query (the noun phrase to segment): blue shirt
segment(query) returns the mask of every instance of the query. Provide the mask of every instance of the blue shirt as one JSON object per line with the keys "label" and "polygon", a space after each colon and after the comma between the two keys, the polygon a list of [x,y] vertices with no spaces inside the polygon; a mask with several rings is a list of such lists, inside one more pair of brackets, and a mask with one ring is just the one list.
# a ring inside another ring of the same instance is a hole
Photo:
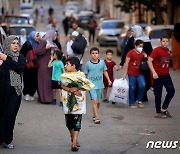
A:
{"label": "blue shirt", "polygon": [[63,72],[64,64],[63,65],[62,61],[57,61],[55,60],[51,62],[52,70],[52,80],[55,81],[60,81],[60,77]]}
{"label": "blue shirt", "polygon": [[84,72],[88,75],[88,79],[94,84],[95,84],[95,88],[93,89],[100,89],[104,88],[103,79],[103,72],[107,70],[106,64],[105,64],[104,60],[99,60],[98,63],[93,63],[92,61],[88,61],[86,64]]}

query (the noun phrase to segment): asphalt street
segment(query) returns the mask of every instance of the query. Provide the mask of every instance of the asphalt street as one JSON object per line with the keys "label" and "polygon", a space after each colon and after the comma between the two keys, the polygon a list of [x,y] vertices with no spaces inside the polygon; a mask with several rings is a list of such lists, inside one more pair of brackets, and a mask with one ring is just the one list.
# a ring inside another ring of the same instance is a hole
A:
{"label": "asphalt street", "polygon": [[[142,109],[130,109],[126,105],[107,103],[101,103],[100,114],[101,124],[99,125],[94,124],[92,120],[92,110],[90,97],[87,91],[87,114],[83,115],[82,125],[82,129],[79,136],[79,141],[81,146],[78,152],[80,154],[180,154],[180,84],[180,70],[175,71],[171,69],[170,72],[176,91],[176,93],[170,105],[169,110],[173,114],[173,119],[158,119],[154,118],[155,112],[153,91],[149,90],[148,94],[149,98],[149,101],[145,103],[145,107]],[[63,109],[57,105],[47,105],[38,103],[37,94],[35,95],[36,101],[24,101],[22,98],[22,103],[18,114],[14,131],[14,139],[13,143],[15,146],[14,150],[0,148],[0,154],[67,154],[72,153],[70,147],[71,145],[69,133],[65,125]],[[178,141],[177,148],[173,149],[172,147],[168,149],[160,147],[159,149],[153,148],[146,148],[148,141]],[[62,12],[63,10],[63,6],[54,6],[55,10],[55,16],[60,24],[63,18]],[[88,46],[84,56],[84,63],[90,59],[89,50],[92,46],[99,46],[97,44]],[[112,48],[115,52],[115,47],[104,47],[100,47],[100,58],[104,59],[106,48]],[[62,27],[61,30],[61,43],[63,47],[63,51],[65,52],[65,39]],[[37,29],[40,31],[44,31],[47,24],[38,22]],[[55,4],[54,1],[50,1],[43,1],[43,6],[47,9],[51,5]],[[115,78],[121,78],[123,74],[123,70],[115,73]],[[114,54],[114,60],[117,64],[120,62],[120,58]],[[42,1],[37,1],[34,6],[38,6],[42,5]],[[164,88],[163,99],[165,94],[165,90]]]}

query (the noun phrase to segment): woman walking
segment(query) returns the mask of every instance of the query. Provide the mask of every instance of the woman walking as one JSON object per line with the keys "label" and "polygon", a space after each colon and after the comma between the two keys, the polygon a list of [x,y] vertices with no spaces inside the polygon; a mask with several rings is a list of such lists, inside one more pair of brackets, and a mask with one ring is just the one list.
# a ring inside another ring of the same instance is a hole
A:
{"label": "woman walking", "polygon": [[18,112],[20,106],[21,100],[21,94],[22,86],[21,73],[22,73],[26,63],[25,59],[23,55],[19,54],[19,41],[17,37],[13,35],[11,35],[5,40],[3,45],[4,53],[0,53],[0,60],[4,60],[1,66],[0,67],[0,143],[4,145],[4,147],[9,149],[13,149],[14,147],[11,143],[13,139],[13,133],[16,116]]}
{"label": "woman walking", "polygon": [[41,40],[37,49],[36,52],[39,57],[39,61],[38,76],[38,88],[39,100],[41,103],[48,104],[52,103],[52,97],[51,80],[52,68],[48,68],[48,64],[51,57],[51,54],[53,54],[55,49],[58,49],[55,43],[53,43],[53,40],[55,40],[57,35],[56,36],[56,32],[53,30],[49,30],[46,32],[45,39],[46,40]]}
{"label": "woman walking", "polygon": [[[23,91],[24,99],[27,101],[33,101],[34,99],[34,95],[37,90],[37,68],[31,69],[26,66],[23,73],[23,82],[24,86]],[[31,50],[36,50],[37,47],[39,43],[39,33],[35,31],[32,31],[29,35],[28,41],[25,42],[22,47],[20,51],[20,53],[24,55],[26,57],[27,57],[27,53]]]}

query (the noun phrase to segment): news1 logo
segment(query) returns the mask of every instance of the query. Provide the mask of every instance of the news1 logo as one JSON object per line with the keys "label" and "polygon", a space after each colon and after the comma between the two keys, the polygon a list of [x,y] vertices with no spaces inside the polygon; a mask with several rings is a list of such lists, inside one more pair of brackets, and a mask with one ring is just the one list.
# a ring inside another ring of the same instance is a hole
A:
{"label": "news1 logo", "polygon": [[146,146],[146,149],[150,148],[153,149],[174,149],[178,148],[178,145],[179,141],[149,141]]}

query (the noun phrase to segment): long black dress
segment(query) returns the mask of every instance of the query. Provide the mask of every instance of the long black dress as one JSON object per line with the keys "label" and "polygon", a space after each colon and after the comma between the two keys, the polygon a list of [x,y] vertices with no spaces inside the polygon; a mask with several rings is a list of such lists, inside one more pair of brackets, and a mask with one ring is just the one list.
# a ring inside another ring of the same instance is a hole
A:
{"label": "long black dress", "polygon": [[13,131],[16,118],[20,105],[21,101],[21,95],[18,96],[13,86],[11,86],[10,79],[10,75],[9,70],[13,70],[17,73],[20,74],[23,72],[25,64],[25,59],[23,55],[19,55],[18,62],[13,61],[9,56],[7,58],[0,67],[0,142],[5,142],[3,143],[9,144],[12,142],[13,138]]}
{"label": "long black dress", "polygon": [[[37,90],[38,83],[37,82],[37,69],[30,69],[26,67],[25,68],[23,74],[23,82],[24,86],[23,89],[23,94],[24,96],[28,94],[33,97],[35,93]],[[27,40],[23,45],[20,51],[20,53],[26,57],[27,54],[29,50],[32,50],[32,46],[31,45]]]}

